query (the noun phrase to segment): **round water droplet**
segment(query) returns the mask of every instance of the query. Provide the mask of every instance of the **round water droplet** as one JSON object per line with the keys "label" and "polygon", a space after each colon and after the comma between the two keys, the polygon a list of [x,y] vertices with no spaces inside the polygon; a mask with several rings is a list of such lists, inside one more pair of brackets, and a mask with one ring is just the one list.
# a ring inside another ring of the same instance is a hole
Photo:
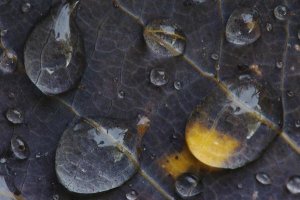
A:
{"label": "round water droplet", "polygon": [[67,91],[74,87],[79,81],[83,73],[85,66],[85,60],[83,42],[77,26],[74,19],[75,17],[78,0],[71,3],[63,3],[61,6],[55,7],[51,10],[50,14],[36,26],[30,35],[26,43],[24,54],[24,61],[26,72],[32,82],[44,93],[48,95],[53,95],[62,93]]}
{"label": "round water droplet", "polygon": [[274,12],[274,16],[279,20],[283,21],[287,19],[288,15],[288,8],[286,6],[282,5],[277,5],[279,6],[275,7]]}
{"label": "round water droplet", "polygon": [[125,95],[125,92],[122,90],[121,89],[118,93],[118,98],[123,99],[124,99]]}
{"label": "round water droplet", "polygon": [[170,57],[171,56],[177,56],[182,55],[185,49],[186,43],[186,38],[183,32],[179,26],[169,20],[155,20],[151,22],[145,27],[143,35],[146,42],[148,46],[151,50],[157,54],[164,56]]}
{"label": "round water droplet", "polygon": [[215,53],[214,52],[211,56],[212,59],[216,61],[219,59],[219,55]]}
{"label": "round water droplet", "polygon": [[177,90],[181,90],[182,88],[182,83],[179,81],[175,81],[174,84],[174,88]]}
{"label": "round water droplet", "polygon": [[23,13],[27,13],[30,9],[31,8],[31,4],[27,2],[26,2],[22,4],[21,9]]}
{"label": "round water droplet", "polygon": [[296,120],[295,125],[296,128],[300,128],[300,120]]}
{"label": "round water droplet", "polygon": [[254,10],[242,8],[241,9],[237,9],[232,13],[227,22],[226,27],[226,37],[227,41],[233,44],[238,45],[247,45],[253,43],[261,36],[261,32],[257,13]]}
{"label": "round water droplet", "polygon": [[286,187],[291,194],[300,194],[300,176],[293,176],[291,177],[290,177],[286,185]]}
{"label": "round water droplet", "polygon": [[154,68],[156,69],[152,69],[150,73],[150,81],[153,85],[158,86],[162,86],[168,83],[168,78],[164,69],[158,68]]}
{"label": "round water droplet", "polygon": [[8,74],[6,73],[11,73],[15,71],[17,67],[17,54],[12,50],[6,50],[1,54],[0,61],[0,69],[3,73]]}
{"label": "round water droplet", "polygon": [[14,124],[19,124],[23,123],[24,119],[24,117],[22,111],[18,109],[8,109],[6,113],[6,117],[8,120],[9,121]]}
{"label": "round water droplet", "polygon": [[59,200],[59,196],[60,195],[57,194],[53,195],[52,200]]}
{"label": "round water droplet", "polygon": [[7,158],[1,158],[0,161],[1,164],[5,164],[7,160],[5,159]]}
{"label": "round water droplet", "polygon": [[256,180],[260,183],[264,185],[270,185],[272,183],[271,179],[268,174],[264,173],[260,172],[262,173],[257,173],[256,176]]}
{"label": "round water droplet", "polygon": [[19,136],[13,136],[11,140],[11,149],[14,154],[16,158],[23,160],[23,159],[27,159],[29,157],[30,151],[29,153],[29,148],[26,142]]}
{"label": "round water droplet", "polygon": [[294,95],[295,95],[293,91],[289,90],[287,92],[287,96],[290,97],[294,97]]}
{"label": "round water droplet", "polygon": [[239,189],[243,189],[243,184],[239,183],[237,185],[238,190]]}
{"label": "round water droplet", "polygon": [[198,177],[194,175],[189,173],[185,173],[178,177],[175,183],[175,188],[177,193],[183,198],[188,198],[193,197],[199,194],[203,191],[203,187],[201,182]]}
{"label": "round water droplet", "polygon": [[276,61],[276,66],[278,69],[282,69],[283,65],[283,62],[279,61],[277,63]]}
{"label": "round water droplet", "polygon": [[138,196],[138,194],[135,190],[131,190],[130,192],[126,194],[126,196],[127,200],[137,200]]}
{"label": "round water droplet", "polygon": [[4,30],[0,30],[0,36],[3,37],[7,34],[8,31],[5,29]]}

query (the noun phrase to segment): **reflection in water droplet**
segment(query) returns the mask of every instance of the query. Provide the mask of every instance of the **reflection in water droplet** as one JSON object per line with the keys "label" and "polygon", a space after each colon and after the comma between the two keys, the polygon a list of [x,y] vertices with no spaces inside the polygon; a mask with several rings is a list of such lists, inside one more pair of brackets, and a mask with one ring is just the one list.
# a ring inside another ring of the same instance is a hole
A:
{"label": "reflection in water droplet", "polygon": [[162,86],[168,83],[168,78],[164,69],[156,68],[155,68],[151,70],[150,75],[150,81],[153,85],[158,86]]}
{"label": "reflection in water droplet", "polygon": [[26,2],[22,4],[21,9],[23,13],[27,13],[30,9],[31,8],[31,4],[27,2]]}
{"label": "reflection in water droplet", "polygon": [[256,180],[260,183],[264,185],[270,185],[272,183],[271,179],[268,174],[260,172],[261,173],[257,173],[256,176]]}
{"label": "reflection in water droplet", "polygon": [[11,140],[11,149],[17,159],[22,159],[20,160],[27,159],[29,157],[30,151],[29,153],[29,148],[26,142],[19,136],[13,136]]}
{"label": "reflection in water droplet", "polygon": [[82,40],[74,19],[76,11],[78,0],[71,3],[66,3],[52,9],[50,14],[36,26],[26,42],[24,54],[24,61],[26,72],[33,83],[44,93],[50,95],[59,94],[67,91],[76,85],[81,78],[85,65],[84,49]]}
{"label": "reflection in water droplet", "polygon": [[174,84],[174,88],[177,90],[181,90],[182,88],[182,83],[179,81],[175,81]]}
{"label": "reflection in water droplet", "polygon": [[138,198],[138,194],[135,190],[131,190],[130,192],[126,194],[126,196],[127,200],[136,200]]}
{"label": "reflection in water droplet", "polygon": [[188,198],[193,197],[201,193],[203,189],[202,183],[201,182],[198,177],[194,175],[189,173],[186,173],[178,177],[175,183],[176,192],[183,198]]}
{"label": "reflection in water droplet", "polygon": [[178,56],[182,54],[184,52],[186,44],[186,38],[180,27],[174,23],[169,20],[154,20],[147,25],[144,30],[144,38],[148,46],[151,50],[157,54],[164,56]]}
{"label": "reflection in water droplet", "polygon": [[274,16],[279,20],[283,21],[287,19],[288,15],[288,8],[286,6],[282,5],[277,5],[279,6],[275,7],[274,12]]}
{"label": "reflection in water droplet", "polygon": [[19,124],[23,123],[24,119],[24,117],[22,111],[18,109],[8,109],[6,113],[6,117],[8,120],[9,121],[14,124]]}
{"label": "reflection in water droplet", "polygon": [[15,71],[17,67],[17,53],[12,50],[5,50],[2,54],[0,58],[0,70],[4,73],[11,73]]}
{"label": "reflection in water droplet", "polygon": [[300,194],[300,176],[293,176],[291,177],[290,177],[286,185],[286,187],[291,194]]}
{"label": "reflection in water droplet", "polygon": [[226,37],[227,41],[233,44],[238,45],[247,45],[252,43],[256,41],[261,35],[259,21],[257,13],[253,10],[249,9],[238,9],[234,11],[233,12],[229,18],[226,25]]}

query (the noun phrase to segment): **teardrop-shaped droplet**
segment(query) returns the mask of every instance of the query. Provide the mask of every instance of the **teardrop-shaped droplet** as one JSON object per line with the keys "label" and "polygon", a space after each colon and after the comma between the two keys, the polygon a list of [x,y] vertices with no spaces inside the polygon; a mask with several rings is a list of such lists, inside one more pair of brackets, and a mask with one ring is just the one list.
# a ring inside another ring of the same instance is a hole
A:
{"label": "teardrop-shaped droplet", "polygon": [[14,124],[22,124],[24,120],[24,116],[21,110],[17,109],[8,109],[6,113],[6,117],[8,120],[9,121]]}
{"label": "teardrop-shaped droplet", "polygon": [[82,120],[73,127],[68,128],[63,134],[60,140],[56,153],[55,163],[57,176],[61,184],[66,187],[69,191],[84,194],[91,194],[106,191],[117,187],[121,185],[132,177],[138,169],[136,140],[135,136],[137,135],[136,131],[126,127],[120,122],[116,122],[112,120],[104,119],[96,121],[90,121]]}
{"label": "teardrop-shaped droplet", "polygon": [[233,44],[238,45],[247,45],[253,43],[261,36],[261,32],[259,22],[258,16],[256,12],[256,11],[250,9],[240,8],[242,9],[237,9],[233,11],[227,22],[226,29],[226,37],[227,41]]}
{"label": "teardrop-shaped droplet", "polygon": [[159,55],[170,57],[173,56],[177,56],[182,55],[185,49],[186,43],[186,38],[183,32],[179,26],[169,20],[154,20],[147,25],[144,30],[144,38],[149,48],[154,52]]}
{"label": "teardrop-shaped droplet", "polygon": [[84,49],[82,39],[74,19],[77,5],[79,1],[71,1],[74,3],[64,3],[63,5],[53,8],[49,16],[48,16],[37,25],[27,40],[25,48],[24,57],[26,73],[34,84],[45,94],[52,95],[65,92],[72,88],[81,78],[85,66]]}
{"label": "teardrop-shaped droplet", "polygon": [[274,12],[274,16],[279,20],[283,21],[287,19],[288,17],[288,8],[286,6],[282,5],[277,5],[279,6],[275,7]]}
{"label": "teardrop-shaped droplet", "polygon": [[134,190],[132,190],[126,194],[126,199],[129,200],[137,200],[138,198],[138,193]]}
{"label": "teardrop-shaped droplet", "polygon": [[19,136],[13,136],[11,140],[11,149],[14,155],[17,159],[22,159],[20,160],[26,159],[28,158],[30,153],[29,148],[26,142]]}
{"label": "teardrop-shaped droplet", "polygon": [[6,74],[14,72],[17,68],[17,54],[13,50],[9,50],[8,49],[4,50],[0,57],[0,69],[2,72],[2,73]]}
{"label": "teardrop-shaped droplet", "polygon": [[153,85],[158,86],[162,86],[168,83],[168,78],[164,69],[159,68],[155,68],[151,70],[150,75],[150,81]]}
{"label": "teardrop-shaped droplet", "polygon": [[293,176],[291,177],[290,177],[286,185],[286,187],[291,194],[300,194],[300,176]]}
{"label": "teardrop-shaped droplet", "polygon": [[175,183],[175,188],[177,193],[183,198],[188,198],[193,197],[199,194],[203,191],[203,186],[201,182],[198,177],[194,175],[189,173],[185,173],[178,177]]}
{"label": "teardrop-shaped droplet", "polygon": [[268,174],[260,172],[261,173],[257,173],[256,176],[256,180],[260,183],[264,185],[269,185],[273,182],[272,181]]}

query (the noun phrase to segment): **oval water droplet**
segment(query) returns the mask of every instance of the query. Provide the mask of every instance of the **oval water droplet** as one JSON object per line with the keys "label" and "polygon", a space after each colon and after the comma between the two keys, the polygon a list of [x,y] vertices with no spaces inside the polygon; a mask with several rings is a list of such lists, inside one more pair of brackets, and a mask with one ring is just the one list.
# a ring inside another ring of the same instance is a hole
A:
{"label": "oval water droplet", "polygon": [[17,55],[15,51],[6,49],[6,51],[5,49],[1,55],[0,60],[0,70],[5,74],[11,73],[15,71],[17,68]]}
{"label": "oval water droplet", "polygon": [[274,16],[279,20],[283,21],[287,19],[288,17],[288,8],[286,6],[282,5],[277,5],[279,6],[275,7],[274,12]]}
{"label": "oval water droplet", "polygon": [[21,160],[26,159],[29,157],[30,151],[29,153],[29,148],[26,142],[19,136],[13,136],[11,140],[11,149],[13,153],[16,158]]}
{"label": "oval water droplet", "polygon": [[273,182],[272,181],[268,174],[260,172],[261,173],[257,173],[256,176],[256,180],[260,183],[264,185],[269,185]]}
{"label": "oval water droplet", "polygon": [[126,199],[129,200],[137,200],[138,196],[138,194],[135,190],[131,190],[130,192],[126,194]]}
{"label": "oval water droplet", "polygon": [[259,23],[258,14],[253,10],[244,8],[240,8],[233,11],[233,12],[229,18],[226,25],[226,37],[227,41],[233,44],[238,45],[247,45],[253,43],[261,36],[261,32]]}
{"label": "oval water droplet", "polygon": [[52,9],[50,14],[36,26],[30,35],[26,43],[24,55],[24,61],[26,72],[33,83],[44,93],[50,95],[60,94],[69,90],[74,87],[81,78],[85,65],[84,49],[82,39],[74,19],[76,12],[77,5],[79,1],[78,0],[71,3],[66,3]]}
{"label": "oval water droplet", "polygon": [[300,194],[300,176],[293,176],[291,177],[290,177],[286,185],[286,187],[291,194]]}
{"label": "oval water droplet", "polygon": [[182,55],[185,49],[186,43],[186,38],[183,32],[179,26],[169,20],[163,19],[165,20],[155,20],[149,23],[145,28],[143,33],[145,41],[150,49],[157,54],[169,57]]}
{"label": "oval water droplet", "polygon": [[6,113],[6,117],[8,120],[9,121],[14,124],[22,124],[24,120],[24,117],[22,111],[18,109],[8,109]]}
{"label": "oval water droplet", "polygon": [[162,86],[168,83],[168,78],[164,69],[159,68],[155,68],[151,70],[150,75],[150,81],[153,85],[158,86]]}
{"label": "oval water droplet", "polygon": [[175,183],[175,188],[177,193],[183,198],[188,198],[193,197],[199,194],[203,191],[203,187],[201,182],[198,177],[194,175],[189,173],[185,173],[178,177]]}
{"label": "oval water droplet", "polygon": [[28,2],[26,2],[22,4],[21,9],[23,13],[25,13],[29,12],[30,8],[31,8],[31,4]]}
{"label": "oval water droplet", "polygon": [[174,84],[174,88],[177,90],[181,90],[182,88],[182,83],[179,81],[175,81]]}

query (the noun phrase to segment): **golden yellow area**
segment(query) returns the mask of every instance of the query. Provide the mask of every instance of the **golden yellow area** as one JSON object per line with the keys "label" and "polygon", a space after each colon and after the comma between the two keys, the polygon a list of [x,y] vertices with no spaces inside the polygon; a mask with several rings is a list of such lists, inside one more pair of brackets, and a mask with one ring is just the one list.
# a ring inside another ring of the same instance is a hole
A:
{"label": "golden yellow area", "polygon": [[195,122],[190,122],[186,128],[186,141],[190,151],[197,159],[205,164],[213,167],[222,168],[226,168],[225,163],[231,156],[239,146],[240,142],[236,139],[230,136],[221,133],[212,128],[213,129],[209,129],[199,123]]}

